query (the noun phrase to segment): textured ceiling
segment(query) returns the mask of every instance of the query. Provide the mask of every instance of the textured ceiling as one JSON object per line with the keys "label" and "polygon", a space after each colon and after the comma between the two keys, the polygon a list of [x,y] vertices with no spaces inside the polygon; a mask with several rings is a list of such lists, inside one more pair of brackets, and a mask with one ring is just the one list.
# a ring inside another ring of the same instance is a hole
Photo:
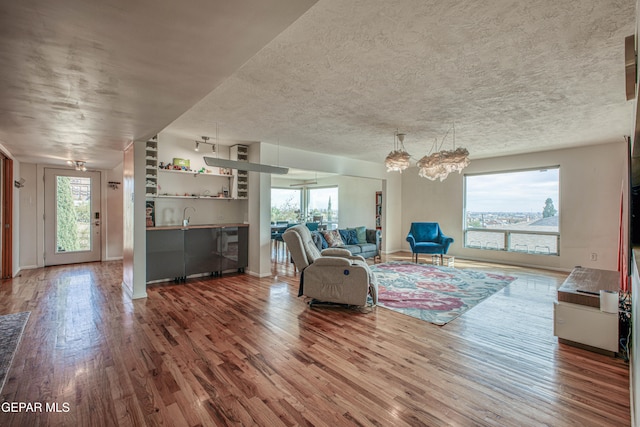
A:
{"label": "textured ceiling", "polygon": [[63,164],[68,159],[85,160],[89,168],[111,168],[122,162],[124,148],[133,140],[149,138],[169,124],[223,81],[310,7],[317,0],[246,0],[222,1],[196,0],[185,3],[172,0],[116,0],[104,1],[66,0],[1,1],[0,11],[0,141],[19,161],[55,164]]}
{"label": "textured ceiling", "polygon": [[187,4],[168,0],[89,2],[81,0],[2,1],[0,15],[0,141],[21,162],[61,163],[70,157],[87,161],[90,167],[113,167],[122,160],[122,150],[131,140],[144,139],[161,130],[194,140],[203,135],[214,136],[218,123],[221,141],[260,141],[380,162],[391,149],[395,129],[406,133],[405,148],[418,158],[455,123],[457,144],[467,147],[474,158],[617,141],[631,133],[633,102],[625,100],[624,73],[624,39],[635,29],[635,2],[610,0],[467,1],[379,0],[237,0],[230,2],[199,0]]}
{"label": "textured ceiling", "polygon": [[392,2],[384,0],[322,0],[207,96],[165,130],[182,136],[215,135],[215,122],[219,123],[221,140],[265,141],[319,152],[336,153],[366,160],[381,161],[391,149],[395,129],[406,133],[405,146],[415,157],[422,157],[455,121],[456,144],[467,147],[475,158],[616,141],[631,133],[633,102],[625,100],[624,73],[624,37],[634,33],[635,1],[494,1],[488,2],[407,0]]}

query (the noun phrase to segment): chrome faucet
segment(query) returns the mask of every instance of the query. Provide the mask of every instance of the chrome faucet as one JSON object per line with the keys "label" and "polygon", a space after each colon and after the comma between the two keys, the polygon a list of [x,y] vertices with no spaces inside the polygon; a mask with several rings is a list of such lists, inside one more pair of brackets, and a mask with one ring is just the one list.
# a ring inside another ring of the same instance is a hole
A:
{"label": "chrome faucet", "polygon": [[196,212],[195,208],[191,207],[192,206],[188,206],[184,208],[183,213],[183,226],[185,227],[189,225],[190,217],[186,218],[186,212],[188,208],[193,209],[194,214]]}

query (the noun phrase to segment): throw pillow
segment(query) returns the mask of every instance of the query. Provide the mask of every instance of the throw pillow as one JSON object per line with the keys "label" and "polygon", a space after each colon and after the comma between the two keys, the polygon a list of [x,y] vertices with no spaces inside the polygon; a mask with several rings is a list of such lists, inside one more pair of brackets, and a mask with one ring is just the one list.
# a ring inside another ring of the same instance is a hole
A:
{"label": "throw pillow", "polygon": [[359,227],[355,227],[356,234],[357,238],[359,244],[365,244],[367,243],[366,236],[366,226],[361,226]]}
{"label": "throw pillow", "polygon": [[329,247],[327,242],[322,232],[318,231],[316,231],[312,233],[317,233],[319,236],[321,244],[321,249],[326,249]]}
{"label": "throw pillow", "polygon": [[338,230],[343,241],[345,245],[356,245],[359,243],[358,242],[355,229],[340,229]]}
{"label": "throw pillow", "polygon": [[338,230],[332,230],[330,231],[323,231],[322,233],[326,241],[327,241],[328,247],[337,247],[344,246],[344,243],[342,239]]}
{"label": "throw pillow", "polygon": [[345,243],[348,245],[357,245],[359,242],[357,236],[356,230],[354,229],[348,229],[347,237],[347,241]]}

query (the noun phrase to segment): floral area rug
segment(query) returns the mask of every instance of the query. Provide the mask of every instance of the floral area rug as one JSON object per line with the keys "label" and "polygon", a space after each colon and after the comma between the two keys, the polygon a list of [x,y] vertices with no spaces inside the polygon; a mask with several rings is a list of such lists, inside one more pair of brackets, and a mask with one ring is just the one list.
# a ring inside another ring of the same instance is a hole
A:
{"label": "floral area rug", "polygon": [[514,281],[516,277],[466,269],[462,270],[453,268],[403,262],[390,262],[370,266],[377,279],[379,288],[378,295],[378,304],[386,308],[439,325],[443,325],[453,320],[482,301]]}

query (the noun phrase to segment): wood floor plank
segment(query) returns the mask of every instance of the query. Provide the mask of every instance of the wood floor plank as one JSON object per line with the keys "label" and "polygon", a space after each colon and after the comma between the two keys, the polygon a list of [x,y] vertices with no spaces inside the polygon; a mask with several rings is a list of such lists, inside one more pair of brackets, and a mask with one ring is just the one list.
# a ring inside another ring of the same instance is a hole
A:
{"label": "wood floor plank", "polygon": [[[68,411],[35,413],[0,411],[0,425],[185,426],[263,425],[302,426],[443,426],[448,425],[499,426],[619,426],[630,425],[628,365],[624,361],[558,343],[553,334],[553,301],[566,273],[456,260],[456,268],[470,268],[517,276],[516,281],[445,326],[436,326],[381,307],[357,310],[328,307],[309,308],[304,298],[297,297],[299,275],[287,260],[273,264],[272,278],[258,278],[245,274],[195,278],[181,284],[168,283],[150,286],[147,299],[129,301],[121,287],[122,269],[120,262],[81,264],[23,271],[20,277],[0,283],[0,314],[32,311],[1,397],[4,402],[37,402],[68,405]],[[393,259],[410,260],[410,254],[395,254]]]}

